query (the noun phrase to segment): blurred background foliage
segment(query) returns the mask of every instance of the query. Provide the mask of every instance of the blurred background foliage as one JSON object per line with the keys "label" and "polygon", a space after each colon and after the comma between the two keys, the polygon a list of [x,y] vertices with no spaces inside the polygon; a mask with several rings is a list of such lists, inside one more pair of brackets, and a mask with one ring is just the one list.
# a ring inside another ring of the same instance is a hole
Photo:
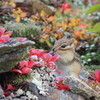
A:
{"label": "blurred background foliage", "polygon": [[[32,13],[32,11],[30,9],[30,2],[28,2],[32,0],[20,0],[20,3],[19,0],[1,0],[0,3],[0,26],[4,26],[6,29],[7,30],[13,31],[13,37],[28,37],[26,38],[36,41],[35,48],[42,49],[50,50],[56,40],[61,38],[65,35],[70,35],[74,37],[75,39],[74,44],[75,42],[75,47],[77,52],[80,56],[82,63],[88,69],[100,69],[100,22],[100,0],[36,0],[42,2],[47,6],[52,6],[54,11],[55,10],[56,10],[54,14],[50,15],[46,14],[46,12],[42,10],[41,9],[41,13],[35,12]],[[34,10],[36,8],[31,8],[32,9]]]}

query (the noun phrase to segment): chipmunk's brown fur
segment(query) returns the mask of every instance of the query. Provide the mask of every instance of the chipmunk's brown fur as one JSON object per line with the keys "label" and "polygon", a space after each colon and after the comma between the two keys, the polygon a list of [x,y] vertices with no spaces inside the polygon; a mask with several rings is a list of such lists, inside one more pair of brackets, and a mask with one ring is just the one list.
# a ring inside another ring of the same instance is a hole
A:
{"label": "chipmunk's brown fur", "polygon": [[52,49],[52,50],[54,53],[55,54],[59,54],[60,56],[60,57],[57,62],[57,70],[62,71],[62,75],[65,75],[63,76],[68,75],[72,75],[76,77],[78,77],[79,74],[82,67],[80,61],[78,54],[75,52],[74,43],[74,39],[72,38],[62,37],[64,38],[57,40],[59,41],[56,41]]}

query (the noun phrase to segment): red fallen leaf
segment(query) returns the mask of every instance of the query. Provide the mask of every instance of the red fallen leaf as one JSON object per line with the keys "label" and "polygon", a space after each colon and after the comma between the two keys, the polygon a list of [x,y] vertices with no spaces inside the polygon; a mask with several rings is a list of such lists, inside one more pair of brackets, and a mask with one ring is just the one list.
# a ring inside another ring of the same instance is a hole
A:
{"label": "red fallen leaf", "polygon": [[52,56],[49,60],[50,61],[55,61],[59,59],[60,55],[56,55]]}
{"label": "red fallen leaf", "polygon": [[2,35],[0,38],[0,43],[4,43],[10,41],[11,40],[10,36],[6,35]]}
{"label": "red fallen leaf", "polygon": [[14,69],[10,71],[12,72],[16,72],[22,74],[20,75],[25,74],[33,71],[31,70],[33,69],[25,67],[23,68],[19,70],[20,69]]}
{"label": "red fallen leaf", "polygon": [[26,74],[27,73],[32,72],[32,69],[26,67],[21,70],[22,72],[22,74]]}
{"label": "red fallen leaf", "polygon": [[29,62],[24,60],[19,62],[20,69],[21,69],[26,66],[28,66],[28,63],[26,62]]}
{"label": "red fallen leaf", "polygon": [[0,28],[0,36],[3,35],[4,31],[5,33],[5,28]]}
{"label": "red fallen leaf", "polygon": [[22,71],[18,69],[14,69],[9,72],[16,72],[22,74]]}
{"label": "red fallen leaf", "polygon": [[26,40],[28,38],[20,38],[17,40],[21,42]]}
{"label": "red fallen leaf", "polygon": [[12,34],[12,32],[11,31],[5,32],[5,28],[0,28],[0,38],[2,35],[6,35],[11,36]]}
{"label": "red fallen leaf", "polygon": [[49,62],[53,62],[57,60],[57,58],[58,60],[60,56],[59,55],[55,55],[53,56],[49,53],[47,53],[43,55],[42,58],[44,61]]}
{"label": "red fallen leaf", "polygon": [[96,81],[100,82],[100,69],[96,69],[98,70],[95,70],[93,79]]}
{"label": "red fallen leaf", "polygon": [[5,96],[10,95],[11,91],[15,89],[14,88],[11,84],[8,84],[7,88],[4,92],[4,95],[7,95]]}
{"label": "red fallen leaf", "polygon": [[38,66],[40,66],[40,63],[38,61],[32,62],[34,61],[28,61],[28,67],[31,68],[35,65]]}
{"label": "red fallen leaf", "polygon": [[14,87],[10,84],[8,84],[6,91],[10,90],[14,90]]}
{"label": "red fallen leaf", "polygon": [[28,66],[26,67],[32,68],[36,63],[32,61],[28,61]]}
{"label": "red fallen leaf", "polygon": [[48,51],[37,49],[32,49],[28,51],[30,52],[29,57],[30,57],[34,55],[38,55],[36,56],[41,57],[43,54],[47,52]]}
{"label": "red fallen leaf", "polygon": [[55,55],[53,56],[49,53],[44,54],[42,57],[41,57],[45,63],[45,65],[52,68],[53,69],[55,69],[55,63],[54,63],[59,57],[59,55]]}
{"label": "red fallen leaf", "polygon": [[11,92],[7,91],[5,92],[4,93],[5,97],[6,96],[10,95],[10,93]]}
{"label": "red fallen leaf", "polygon": [[38,62],[28,61],[22,60],[24,61],[20,61],[19,64],[19,69],[14,69],[10,71],[13,72],[17,72],[21,74],[21,75],[24,74],[31,72],[32,72],[32,69],[31,69],[33,66],[38,64]]}
{"label": "red fallen leaf", "polygon": [[55,70],[57,71],[53,71],[53,72],[62,73],[61,71]]}
{"label": "red fallen leaf", "polygon": [[68,2],[64,2],[62,5],[62,9],[65,10],[71,8],[71,7]]}
{"label": "red fallen leaf", "polygon": [[63,90],[70,91],[70,89],[68,85],[66,84],[60,83],[56,83],[57,89],[59,90]]}
{"label": "red fallen leaf", "polygon": [[30,61],[26,61],[24,60],[19,62],[20,69],[22,69],[24,67],[32,68],[33,66],[37,64],[37,62]]}
{"label": "red fallen leaf", "polygon": [[56,84],[57,89],[60,90],[65,90],[70,91],[70,89],[68,85],[67,84],[63,84],[63,79],[65,79],[61,76],[57,77],[56,76],[57,83],[54,83],[55,86]]}
{"label": "red fallen leaf", "polygon": [[0,43],[4,43],[4,40],[0,40]]}
{"label": "red fallen leaf", "polygon": [[49,62],[49,61],[52,57],[53,56],[49,53],[47,53],[43,55],[42,58],[45,62]]}

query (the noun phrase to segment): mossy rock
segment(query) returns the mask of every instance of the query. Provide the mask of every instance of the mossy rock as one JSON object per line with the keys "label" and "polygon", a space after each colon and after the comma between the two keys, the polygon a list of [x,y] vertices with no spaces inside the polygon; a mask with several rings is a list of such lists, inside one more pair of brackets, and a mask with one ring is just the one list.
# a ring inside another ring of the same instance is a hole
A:
{"label": "mossy rock", "polygon": [[8,23],[4,26],[7,30],[12,31],[13,31],[13,32],[12,36],[15,37],[27,37],[29,39],[33,40],[38,39],[41,32],[41,28],[40,27],[35,25],[35,23],[23,23],[15,22],[13,23]]}
{"label": "mossy rock", "polygon": [[11,41],[7,43],[0,43],[0,73],[8,72],[9,71],[13,68],[15,67],[13,66],[17,66],[15,65],[19,63],[18,62],[26,58],[27,58],[28,53],[28,49],[32,47],[33,44],[34,46],[34,42],[29,40],[26,40],[21,42],[17,41],[12,41],[14,42]]}

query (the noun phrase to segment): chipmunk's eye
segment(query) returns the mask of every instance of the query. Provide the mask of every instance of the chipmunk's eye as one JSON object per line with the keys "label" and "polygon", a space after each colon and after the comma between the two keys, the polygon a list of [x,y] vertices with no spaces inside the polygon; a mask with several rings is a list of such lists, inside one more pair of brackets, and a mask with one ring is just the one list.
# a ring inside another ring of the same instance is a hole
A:
{"label": "chipmunk's eye", "polygon": [[62,48],[64,48],[68,45],[65,44],[64,43],[61,47]]}

